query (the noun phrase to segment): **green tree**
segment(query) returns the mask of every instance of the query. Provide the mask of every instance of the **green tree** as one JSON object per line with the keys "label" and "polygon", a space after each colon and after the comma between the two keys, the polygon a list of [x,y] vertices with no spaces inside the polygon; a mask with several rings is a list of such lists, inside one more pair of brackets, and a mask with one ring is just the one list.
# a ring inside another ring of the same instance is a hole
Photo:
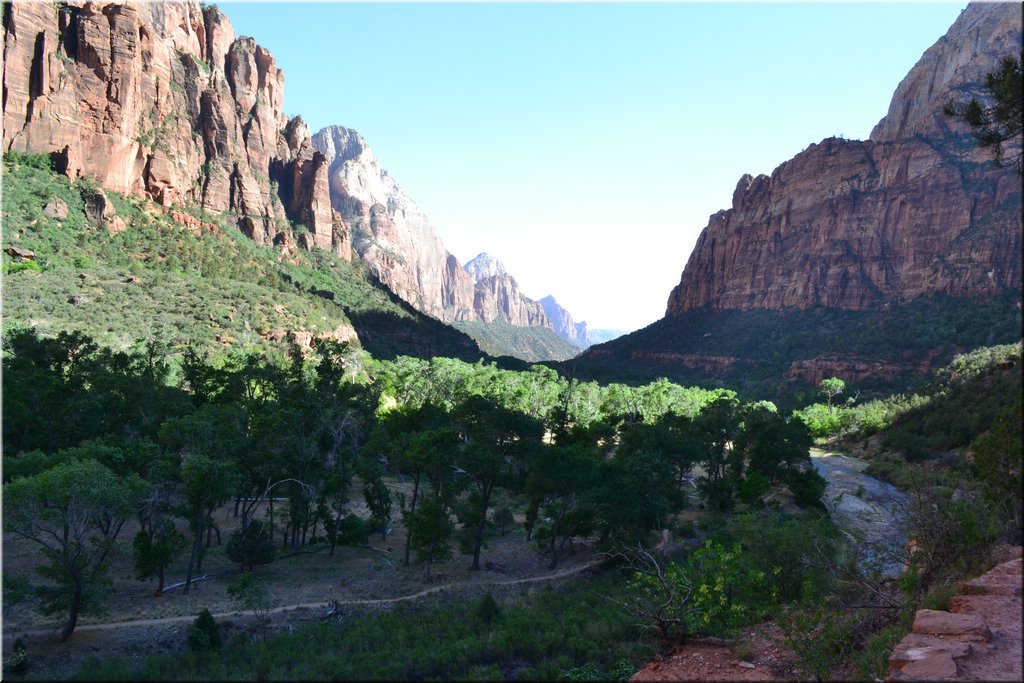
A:
{"label": "green tree", "polygon": [[639,623],[655,629],[665,643],[670,644],[693,635],[724,636],[732,629],[754,623],[765,617],[776,603],[778,597],[764,570],[747,562],[740,546],[726,547],[714,541],[708,541],[691,555],[677,562],[660,559],[641,547],[615,553],[632,571],[627,587],[628,597],[623,606]]}
{"label": "green tree", "polygon": [[62,642],[72,635],[80,614],[102,610],[102,598],[108,585],[108,560],[123,524],[134,513],[147,485],[135,475],[120,477],[101,464],[91,460],[71,460],[31,477],[20,478],[6,484],[3,489],[4,529],[40,546],[46,561],[37,571],[52,583],[38,589],[44,615],[65,612],[67,617],[60,635]]}
{"label": "green tree", "polygon": [[1024,51],[1020,57],[1009,55],[1002,58],[999,67],[986,74],[985,83],[987,104],[983,104],[975,97],[967,102],[949,102],[944,107],[944,114],[963,120],[972,128],[979,147],[991,149],[997,167],[1005,164],[1006,147],[1010,148],[1014,166],[1019,174],[1023,174],[1021,137],[1024,114],[1024,66]]}
{"label": "green tree", "polygon": [[165,582],[165,571],[170,562],[187,546],[188,541],[175,527],[170,519],[162,518],[158,521],[149,525],[137,533],[133,542],[133,552],[137,578],[144,579],[156,576],[158,580],[156,595],[162,595]]}
{"label": "green tree", "polygon": [[199,651],[214,649],[220,649],[222,645],[222,638],[219,625],[208,609],[204,608],[199,614],[189,629],[187,636],[187,642],[189,649]]}
{"label": "green tree", "polygon": [[822,380],[820,385],[822,394],[826,396],[829,414],[833,412],[833,402],[836,396],[842,394],[845,389],[845,381],[836,377],[830,377]]}
{"label": "green tree", "polygon": [[265,583],[252,573],[246,573],[228,585],[226,589],[229,596],[241,607],[246,610],[251,611],[256,619],[261,636],[265,635],[267,624],[269,620],[269,613],[274,604]]}
{"label": "green tree", "polygon": [[1021,398],[1019,394],[1012,405],[1000,413],[989,432],[975,441],[971,446],[981,482],[984,497],[1007,524],[1009,542],[1019,543],[1021,539],[1022,515],[1024,500],[1022,473],[1024,469],[1024,446],[1022,446]]}
{"label": "green tree", "polygon": [[588,495],[598,484],[598,463],[596,457],[584,446],[578,444],[567,446],[555,446],[540,453],[536,464],[527,480],[527,493],[541,500],[539,523],[536,530],[536,539],[550,558],[549,569],[556,570],[562,549],[575,537],[586,536],[593,532],[596,523],[595,506]]}
{"label": "green tree", "polygon": [[480,551],[492,496],[496,487],[509,482],[523,457],[525,450],[539,447],[543,431],[539,420],[505,408],[484,397],[470,397],[455,409],[463,441],[456,463],[456,472],[466,475],[475,490],[471,499],[472,517],[468,524],[474,535],[472,547],[472,570],[479,570]]}
{"label": "green tree", "polygon": [[251,571],[256,564],[265,564],[273,561],[275,554],[275,549],[267,531],[260,520],[250,520],[246,526],[235,531],[231,534],[225,549],[227,557],[240,565],[243,573],[247,566]]}
{"label": "green tree", "polygon": [[728,475],[728,458],[730,446],[740,426],[740,402],[733,396],[719,396],[704,406],[696,419],[696,425],[701,443],[699,458],[704,474],[698,479],[698,488],[706,501],[714,510],[723,511],[730,509],[733,505],[733,481]]}
{"label": "green tree", "polygon": [[415,511],[403,513],[403,519],[408,530],[412,550],[414,550],[418,561],[423,563],[423,581],[429,581],[431,568],[434,563],[444,561],[451,558],[451,548],[449,543],[454,527],[450,519],[450,511],[443,497],[435,494],[427,496]]}
{"label": "green tree", "polygon": [[205,454],[190,452],[185,454],[181,470],[187,514],[194,534],[184,590],[187,594],[190,588],[194,571],[201,570],[200,557],[203,536],[211,519],[212,512],[221,504],[228,500],[233,487],[233,471],[230,462],[216,460]]}
{"label": "green tree", "polygon": [[[379,456],[391,467],[411,478],[413,486],[412,496],[399,498],[402,519],[408,529],[408,521],[415,515],[422,496],[424,485],[429,478],[436,469],[436,464],[451,456],[459,447],[461,442],[449,412],[429,404],[413,408],[398,408],[385,412],[376,424],[365,448],[368,457]],[[404,565],[409,566],[413,536],[411,532],[407,535],[404,553]]]}

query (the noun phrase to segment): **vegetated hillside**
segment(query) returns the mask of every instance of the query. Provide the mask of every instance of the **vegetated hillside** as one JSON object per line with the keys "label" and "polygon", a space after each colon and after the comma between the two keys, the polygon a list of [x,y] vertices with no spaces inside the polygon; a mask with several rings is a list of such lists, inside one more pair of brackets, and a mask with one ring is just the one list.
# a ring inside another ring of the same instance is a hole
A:
{"label": "vegetated hillside", "polygon": [[[969,454],[979,439],[996,429],[1016,426],[1019,441],[1022,394],[1022,342],[981,348],[957,357],[949,364],[936,372],[929,383],[913,394],[894,396],[859,406],[838,408],[836,428],[844,444],[874,456],[885,453],[898,454],[906,461],[959,466],[975,461],[975,454]],[[1020,476],[1018,461],[1016,477]]]}
{"label": "vegetated hillside", "polygon": [[850,311],[833,308],[776,311],[760,309],[714,312],[704,309],[658,321],[642,330],[595,347],[575,360],[578,376],[607,381],[645,381],[662,376],[684,384],[728,387],[748,397],[767,398],[795,407],[812,401],[821,379],[837,375],[864,396],[881,396],[922,385],[932,370],[952,361],[955,355],[984,345],[1013,343],[1021,338],[1020,295],[1010,294],[977,300],[934,295],[882,311]]}
{"label": "vegetated hillside", "polygon": [[[378,358],[443,355],[474,361],[485,355],[469,337],[414,310],[374,281],[365,268],[318,249],[309,251],[257,245],[220,218],[185,209],[166,210],[140,198],[107,192],[102,196],[88,180],[72,182],[50,170],[48,156],[11,153],[4,158],[3,222],[7,252],[13,247],[35,253],[33,259],[23,261],[4,253],[4,320],[32,325],[44,334],[78,330],[114,348],[126,348],[138,340],[156,340],[177,348],[189,343],[209,349],[226,350],[233,348],[283,349],[290,337],[307,345],[317,335],[350,341],[354,330],[364,348]],[[110,203],[103,218],[86,216],[87,204],[104,195]]]}
{"label": "vegetated hillside", "polygon": [[475,340],[481,349],[494,356],[510,355],[528,362],[569,360],[579,354],[582,350],[563,338],[551,329],[543,326],[519,327],[500,321],[490,323],[472,322],[454,322],[454,327]]}
{"label": "vegetated hillside", "polygon": [[[474,287],[467,272],[447,253],[427,223],[402,232],[407,214],[420,213],[408,202],[395,212],[396,194],[359,195],[360,207],[333,191],[337,181],[329,158],[315,147],[302,117],[284,114],[285,75],[270,52],[251,37],[237,36],[228,18],[213,4],[190,2],[117,2],[3,3],[3,150],[54,155],[60,171],[70,178],[88,177],[107,190],[149,199],[163,207],[195,206],[262,245],[290,244],[293,251],[321,249],[338,261],[364,260],[355,270],[371,274],[415,309],[444,321],[474,318]],[[500,289],[514,309],[532,309],[536,317],[527,324],[543,324],[541,307],[508,286]],[[414,336],[389,319],[373,319],[372,326]],[[399,243],[405,245],[398,258],[386,245]],[[450,298],[460,302],[453,311],[441,304]],[[513,309],[505,318],[518,325]],[[404,264],[421,263],[422,267],[407,269]],[[398,276],[384,265],[397,266]],[[187,296],[183,306],[197,303]]]}

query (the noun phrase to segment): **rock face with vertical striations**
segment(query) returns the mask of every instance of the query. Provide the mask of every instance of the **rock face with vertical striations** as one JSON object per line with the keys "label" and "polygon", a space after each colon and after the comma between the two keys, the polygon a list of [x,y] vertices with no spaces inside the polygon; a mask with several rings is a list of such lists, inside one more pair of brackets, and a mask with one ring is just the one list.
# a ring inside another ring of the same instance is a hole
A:
{"label": "rock face with vertical striations", "polygon": [[569,312],[557,302],[553,296],[549,295],[539,300],[555,332],[568,341],[581,348],[587,348],[591,343],[586,322],[576,323]]}
{"label": "rock face with vertical striations", "polygon": [[353,231],[353,247],[381,282],[401,298],[421,311],[446,322],[475,320],[473,280],[455,257],[446,250],[435,229],[422,211],[380,164],[372,150],[361,136],[353,130],[331,125],[312,137],[313,146],[327,159],[331,203]]}
{"label": "rock face with vertical striations", "polygon": [[833,307],[850,310],[876,309],[934,293],[960,297],[985,297],[1021,287],[1021,185],[1014,170],[995,168],[986,151],[978,149],[963,124],[942,115],[944,102],[980,93],[979,85],[1004,55],[1020,54],[1021,11],[1017,4],[994,3],[969,5],[943,38],[927,51],[895,91],[889,111],[865,142],[832,138],[813,145],[766,176],[743,176],[735,189],[732,207],[711,217],[668,301],[666,316],[677,316],[708,306],[711,310]]}
{"label": "rock face with vertical striations", "polygon": [[508,274],[502,263],[487,253],[481,253],[465,265],[466,270],[474,280],[474,311],[479,321],[488,323],[498,321],[504,321],[516,327],[551,327],[542,306],[521,293],[518,283],[512,276]]}
{"label": "rock face with vertical striations", "polygon": [[665,317],[641,330],[590,349],[577,365],[582,370],[590,362],[594,375],[614,379],[616,369],[627,365],[634,376],[669,376],[681,382],[699,382],[780,395],[804,390],[830,376],[844,377],[871,391],[889,392],[907,389],[958,353],[977,346],[1010,343],[1020,338],[1022,263],[1021,179],[1013,168],[997,168],[987,150],[979,149],[968,125],[943,113],[945,103],[984,96],[985,76],[1006,56],[1021,54],[1021,16],[1019,3],[970,3],[944,36],[928,49],[896,89],[887,113],[865,141],[830,138],[812,145],[765,176],[743,176],[736,185],[731,207],[711,216],[667,302]]}
{"label": "rock face with vertical striations", "polygon": [[3,150],[54,154],[60,170],[71,177],[86,176],[115,191],[145,196],[164,206],[193,203],[212,213],[231,213],[244,233],[263,245],[291,237],[290,222],[304,224],[309,234],[301,240],[351,259],[347,228],[330,207],[325,161],[311,147],[306,126],[288,121],[283,112],[284,76],[270,53],[249,37],[236,37],[229,20],[214,6],[202,7],[196,2],[113,3],[69,2],[60,4],[28,2],[4,5]]}
{"label": "rock face with vertical striations", "polygon": [[518,284],[497,260],[486,254],[480,255],[463,266],[444,246],[436,230],[421,209],[381,165],[369,145],[355,130],[331,125],[312,136],[313,145],[328,159],[331,203],[353,230],[353,248],[382,282],[401,298],[419,310],[446,322],[505,322],[517,327],[550,326],[541,306],[523,295]]}

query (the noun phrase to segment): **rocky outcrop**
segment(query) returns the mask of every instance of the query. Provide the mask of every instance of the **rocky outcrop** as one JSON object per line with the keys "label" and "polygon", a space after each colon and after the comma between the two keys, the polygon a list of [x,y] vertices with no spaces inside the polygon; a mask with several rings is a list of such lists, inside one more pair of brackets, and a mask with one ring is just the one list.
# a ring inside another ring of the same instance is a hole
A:
{"label": "rocky outcrop", "polygon": [[111,190],[145,196],[164,206],[195,204],[212,213],[231,213],[243,233],[266,245],[291,232],[289,221],[304,224],[310,235],[305,246],[317,245],[349,258],[347,229],[330,210],[325,159],[318,159],[309,142],[309,131],[283,115],[284,76],[270,53],[249,37],[236,37],[230,22],[215,6],[201,7],[197,2],[131,3],[64,2],[58,3],[6,3],[4,11],[3,150],[53,154],[61,171],[72,177],[89,176]]}
{"label": "rocky outcrop", "polygon": [[446,322],[505,322],[518,327],[549,326],[542,307],[522,294],[517,283],[494,257],[482,253],[463,267],[444,246],[436,230],[421,209],[381,165],[369,145],[355,130],[331,125],[312,136],[312,144],[327,160],[331,203],[352,229],[353,247],[381,282],[401,298],[421,311]]}
{"label": "rocky outcrop", "polygon": [[889,660],[888,681],[960,680],[1019,681],[1022,675],[1022,642],[1021,561],[1019,547],[1015,552],[1017,558],[1000,564],[982,576],[963,584],[961,594],[949,599],[948,611],[923,609],[916,613],[911,632],[895,647]]}
{"label": "rocky outcrop", "polygon": [[978,91],[986,73],[1005,55],[1019,54],[1021,42],[1020,7],[1014,3],[970,4],[942,39],[929,49],[896,90],[888,113],[866,141],[827,138],[779,166],[770,176],[744,176],[736,187],[731,208],[711,216],[667,304],[666,316],[680,316],[696,309],[771,309],[829,307],[853,310],[876,309],[936,293],[960,297],[986,297],[1021,288],[1021,186],[1014,169],[997,169],[961,124],[942,115],[943,103]]}
{"label": "rocky outcrop", "polygon": [[[820,385],[823,380],[830,377],[841,377],[850,382],[861,382],[870,378],[894,379],[907,369],[906,365],[891,362],[858,360],[833,357],[820,357],[816,358],[793,361],[789,369],[789,378],[797,379],[814,386]],[[921,376],[927,375],[932,369],[929,362],[925,361],[918,364],[914,369]]]}
{"label": "rocky outcrop", "polygon": [[423,312],[447,322],[475,320],[473,281],[454,256],[447,251],[436,231],[422,211],[379,163],[375,155],[362,137],[353,130],[331,125],[312,136],[313,147],[325,156],[328,166],[329,194],[332,205],[352,229],[353,247],[381,282],[401,298]]}
{"label": "rocky outcrop", "polygon": [[585,349],[591,345],[586,322],[576,323],[569,312],[558,303],[553,296],[549,295],[539,301],[554,331],[569,342],[581,348]]}
{"label": "rocky outcrop", "polygon": [[474,281],[474,310],[477,320],[487,323],[498,321],[503,321],[517,327],[551,326],[542,305],[528,298],[521,293],[518,283],[507,271],[501,262],[487,253],[481,253],[464,266]]}

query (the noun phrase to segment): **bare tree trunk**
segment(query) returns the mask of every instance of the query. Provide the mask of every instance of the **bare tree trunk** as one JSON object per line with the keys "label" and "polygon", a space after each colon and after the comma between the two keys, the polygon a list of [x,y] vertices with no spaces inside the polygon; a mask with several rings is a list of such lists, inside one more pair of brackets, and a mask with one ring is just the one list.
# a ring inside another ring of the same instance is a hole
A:
{"label": "bare tree trunk", "polygon": [[[420,482],[420,472],[415,475],[413,496],[410,507],[410,514],[414,513],[418,497],[418,493]],[[404,551],[404,566],[409,566],[410,562],[410,558],[411,540],[412,536],[407,527],[407,536]]]}
{"label": "bare tree trunk", "polygon": [[199,552],[201,547],[203,530],[201,525],[201,521],[197,520],[198,527],[195,532],[192,550],[190,556],[187,573],[185,586],[183,592],[188,594],[193,576],[193,571],[197,566],[197,560],[200,556]]}
{"label": "bare tree trunk", "polygon": [[77,625],[77,621],[79,616],[82,600],[82,596],[83,590],[81,584],[81,580],[78,576],[73,579],[75,587],[71,597],[68,619],[61,632],[59,640],[64,643],[72,634]]}
{"label": "bare tree trunk", "polygon": [[479,571],[480,567],[479,559],[483,536],[484,527],[486,523],[486,515],[488,507],[489,499],[492,490],[490,487],[486,487],[481,493],[481,508],[477,526],[473,559],[471,569]]}

